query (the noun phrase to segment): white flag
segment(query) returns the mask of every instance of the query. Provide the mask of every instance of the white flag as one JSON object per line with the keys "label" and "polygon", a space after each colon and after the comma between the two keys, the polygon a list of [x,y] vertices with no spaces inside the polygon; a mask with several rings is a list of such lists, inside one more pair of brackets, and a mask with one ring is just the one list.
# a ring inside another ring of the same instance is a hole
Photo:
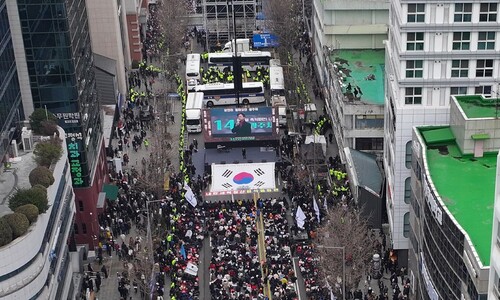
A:
{"label": "white flag", "polygon": [[195,195],[190,187],[185,183],[184,185],[184,189],[186,189],[185,198],[193,207],[196,207],[197,205],[197,200]]}
{"label": "white flag", "polygon": [[327,210],[328,210],[327,199],[325,196],[324,201],[324,209]]}
{"label": "white flag", "polygon": [[313,197],[313,207],[317,217],[318,223],[320,223],[320,211],[318,205],[314,196]]}
{"label": "white flag", "polygon": [[303,211],[299,205],[296,213],[296,217],[297,225],[300,229],[304,229],[304,226],[306,217]]}

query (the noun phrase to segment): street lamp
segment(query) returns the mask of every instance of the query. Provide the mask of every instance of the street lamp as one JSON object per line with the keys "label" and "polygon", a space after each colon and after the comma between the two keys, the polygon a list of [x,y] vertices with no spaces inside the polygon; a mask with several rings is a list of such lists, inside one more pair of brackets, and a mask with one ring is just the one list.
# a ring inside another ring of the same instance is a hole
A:
{"label": "street lamp", "polygon": [[343,275],[342,284],[342,290],[343,300],[347,299],[346,298],[346,294],[345,283],[346,279],[345,266],[345,246],[328,246],[318,245],[315,247],[319,248],[330,249],[334,249],[338,250],[341,249],[342,251],[342,271]]}

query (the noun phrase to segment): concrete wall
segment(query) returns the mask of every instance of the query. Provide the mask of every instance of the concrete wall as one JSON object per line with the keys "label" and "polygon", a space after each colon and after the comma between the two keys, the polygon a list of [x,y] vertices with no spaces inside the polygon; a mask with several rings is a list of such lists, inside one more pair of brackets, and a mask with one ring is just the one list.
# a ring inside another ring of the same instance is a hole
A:
{"label": "concrete wall", "polygon": [[[120,23],[121,21],[118,9],[117,1],[86,0],[92,47],[93,52],[112,59],[116,61],[117,65],[116,71],[117,75],[117,87],[119,92],[123,95],[127,95],[127,80],[125,71],[125,67],[130,68],[125,63],[124,48]],[[126,24],[122,24],[122,28],[126,29]]]}

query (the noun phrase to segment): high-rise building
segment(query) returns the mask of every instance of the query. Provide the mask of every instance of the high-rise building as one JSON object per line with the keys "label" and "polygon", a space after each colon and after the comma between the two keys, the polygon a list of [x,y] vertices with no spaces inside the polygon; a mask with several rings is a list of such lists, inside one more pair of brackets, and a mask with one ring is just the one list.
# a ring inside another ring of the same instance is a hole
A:
{"label": "high-rise building", "polygon": [[386,176],[386,191],[388,218],[390,222],[392,247],[399,250],[400,262],[406,262],[409,232],[404,229],[409,227],[409,206],[412,188],[410,176],[412,152],[412,128],[419,125],[448,124],[450,95],[481,94],[489,97],[498,91],[500,75],[499,69],[500,59],[500,32],[498,2],[490,1],[449,2],[419,1],[411,2],[396,0],[390,0],[389,35],[386,45],[386,100],[385,110],[384,165]]}
{"label": "high-rise building", "polygon": [[23,119],[24,114],[21,101],[21,96],[13,47],[7,9],[6,0],[0,0],[0,163],[4,161],[6,155],[11,142],[18,126],[18,122]]}
{"label": "high-rise building", "polygon": [[54,0],[49,3],[26,0],[9,1],[8,9],[10,25],[12,29],[16,61],[21,62],[18,67],[23,103],[27,103],[25,110],[26,115],[30,115],[29,108],[44,108],[56,115],[60,126],[65,130],[70,168],[77,206],[75,226],[75,239],[78,244],[87,244],[92,248],[99,229],[97,219],[96,203],[107,173],[102,131],[102,116],[97,95],[89,30],[85,0]]}

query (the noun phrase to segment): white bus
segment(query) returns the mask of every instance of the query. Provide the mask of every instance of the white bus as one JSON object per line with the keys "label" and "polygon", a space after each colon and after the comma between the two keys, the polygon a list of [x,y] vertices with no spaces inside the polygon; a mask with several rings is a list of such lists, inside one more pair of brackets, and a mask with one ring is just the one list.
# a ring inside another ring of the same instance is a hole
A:
{"label": "white bus", "polygon": [[201,120],[203,105],[204,97],[203,93],[197,92],[189,93],[187,97],[186,106],[186,115],[185,113],[186,121],[186,126],[187,132],[194,133],[202,131]]}
{"label": "white bus", "polygon": [[194,53],[193,54],[189,54],[187,55],[186,64],[186,81],[188,89],[188,90],[192,90],[194,86],[200,83],[201,81],[200,67],[200,63],[201,59],[200,54]]}
{"label": "white bus", "polygon": [[269,69],[269,79],[271,95],[273,96],[274,95],[285,96],[285,89],[283,73],[283,68],[279,66],[271,66]]}
{"label": "white bus", "polygon": [[[237,104],[236,93],[233,83],[212,83],[214,84],[199,85],[195,88],[196,92],[203,92],[204,96],[204,100],[207,107],[211,107],[215,105],[233,105]],[[247,82],[242,84],[243,85],[242,89],[239,93],[239,103],[245,105],[265,102],[263,82]]]}
{"label": "white bus", "polygon": [[[269,62],[272,56],[270,52],[262,51],[248,51],[244,52],[239,52],[238,54],[243,69],[251,71],[255,71],[257,67],[261,66],[264,67],[269,67]],[[208,59],[208,63],[209,67],[215,67],[221,70],[227,67],[232,69],[233,61],[233,57],[234,53],[228,53],[209,53]]]}

